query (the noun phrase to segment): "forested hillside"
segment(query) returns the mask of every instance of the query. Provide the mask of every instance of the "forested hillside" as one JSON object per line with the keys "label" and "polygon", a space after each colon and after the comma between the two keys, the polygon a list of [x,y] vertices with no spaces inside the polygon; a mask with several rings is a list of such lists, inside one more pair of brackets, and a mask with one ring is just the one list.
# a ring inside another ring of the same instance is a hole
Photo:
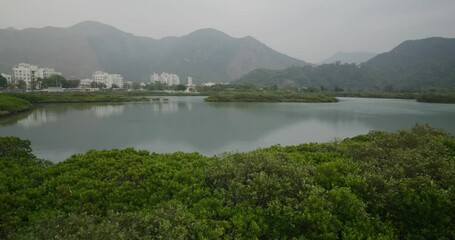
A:
{"label": "forested hillside", "polygon": [[355,64],[348,64],[336,63],[314,66],[292,67],[282,70],[257,69],[241,77],[237,82],[242,83],[260,85],[271,85],[294,86],[323,86],[327,88],[333,88],[337,87],[346,88],[384,88],[407,89],[453,88],[455,88],[455,39],[437,38],[429,38],[427,39],[408,41],[404,42],[389,52],[378,55],[365,63],[359,65]]}
{"label": "forested hillside", "polygon": [[376,132],[330,143],[312,143],[286,147],[279,145],[246,153],[223,154],[215,157],[207,157],[194,153],[157,154],[133,149],[94,151],[72,156],[64,162],[56,164],[37,159],[30,148],[30,142],[11,137],[0,137],[0,238],[19,239],[293,239],[452,239],[455,235],[455,138],[447,133],[425,126],[417,126],[409,130],[394,133]]}

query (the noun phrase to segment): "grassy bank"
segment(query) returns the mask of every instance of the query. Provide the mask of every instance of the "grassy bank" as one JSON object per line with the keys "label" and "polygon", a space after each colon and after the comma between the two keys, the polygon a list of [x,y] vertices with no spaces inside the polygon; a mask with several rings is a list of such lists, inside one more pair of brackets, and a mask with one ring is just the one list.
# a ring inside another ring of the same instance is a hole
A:
{"label": "grassy bank", "polygon": [[209,157],[194,153],[157,154],[133,149],[93,151],[71,157],[58,164],[36,159],[31,152],[30,142],[10,137],[0,138],[0,238],[23,239],[453,239],[455,231],[455,138],[447,133],[425,126],[417,126],[412,129],[395,133],[375,132],[331,143],[313,143],[284,147],[279,145],[246,153],[235,153]]}
{"label": "grassy bank", "polygon": [[317,93],[306,93],[284,92],[226,92],[224,93],[219,93],[205,98],[205,101],[210,102],[304,102],[313,103],[332,102],[336,102],[339,100],[334,97],[323,94]]}
{"label": "grassy bank", "polygon": [[96,102],[127,102],[150,101],[150,99],[142,95],[140,97],[132,93],[108,92],[84,93],[55,93],[36,92],[32,93],[0,93],[0,117],[11,115],[31,108],[32,104],[41,103],[73,103]]}
{"label": "grassy bank", "polygon": [[417,97],[417,101],[421,102],[436,103],[455,103],[455,94],[453,93],[424,93],[426,94],[422,94]]}
{"label": "grassy bank", "polygon": [[129,95],[128,93],[116,92],[86,92],[78,93],[80,92],[71,93],[73,92],[57,93],[35,92],[31,93],[9,93],[6,95],[27,100],[31,103],[70,103],[93,102],[126,102],[145,101],[149,101],[149,99],[145,97],[136,97],[136,95]]}
{"label": "grassy bank", "polygon": [[381,98],[402,99],[416,99],[419,94],[418,92],[397,92],[377,91],[348,91],[344,92],[327,92],[327,94],[332,96],[339,97],[349,97],[368,98]]}
{"label": "grassy bank", "polygon": [[23,99],[10,96],[6,95],[0,94],[0,117],[5,116],[24,111],[30,109],[32,105],[29,101]]}

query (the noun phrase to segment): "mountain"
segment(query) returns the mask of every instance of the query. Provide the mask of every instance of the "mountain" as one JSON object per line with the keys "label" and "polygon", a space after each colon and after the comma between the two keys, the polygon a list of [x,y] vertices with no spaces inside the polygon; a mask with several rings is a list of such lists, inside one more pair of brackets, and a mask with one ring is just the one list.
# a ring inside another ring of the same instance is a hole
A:
{"label": "mountain", "polygon": [[350,63],[360,64],[365,62],[369,60],[377,55],[376,53],[366,52],[337,52],[337,53],[330,57],[320,62],[319,64],[329,64],[338,62],[352,64]]}
{"label": "mountain", "polygon": [[167,37],[160,39],[136,36],[105,24],[91,21],[86,21],[67,28],[46,27],[38,29],[32,28],[21,30],[11,29],[0,29],[0,72],[11,72],[11,67],[21,62],[26,62],[42,66],[54,67],[58,71],[71,78],[89,78],[95,70],[99,70],[121,74],[128,80],[149,81],[149,76],[154,72],[160,73],[164,71],[176,73],[182,78],[192,76],[195,82],[214,81],[228,81],[239,77],[257,68],[283,69],[287,67],[307,65],[305,62],[277,52],[252,37],[234,38],[224,33],[214,29],[201,29],[181,37]]}
{"label": "mountain", "polygon": [[365,67],[368,67],[371,76],[377,86],[391,85],[391,86],[411,88],[414,87],[436,88],[449,87],[455,87],[455,38],[449,38],[433,37],[431,38],[405,41],[390,51],[382,54],[378,55],[365,63]]}
{"label": "mountain", "polygon": [[361,65],[336,63],[314,66],[292,67],[282,70],[257,69],[241,77],[235,82],[248,84],[267,85],[274,84],[278,85],[305,86],[322,86],[330,88],[338,87],[349,88],[380,88],[417,89],[440,88],[455,88],[455,39],[435,37],[431,38],[406,41],[401,44],[390,51],[376,56]]}

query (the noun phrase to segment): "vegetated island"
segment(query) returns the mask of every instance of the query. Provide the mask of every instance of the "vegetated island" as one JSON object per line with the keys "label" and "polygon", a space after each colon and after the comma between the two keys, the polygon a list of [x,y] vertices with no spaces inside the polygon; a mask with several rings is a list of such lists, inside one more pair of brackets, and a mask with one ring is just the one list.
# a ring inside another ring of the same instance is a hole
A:
{"label": "vegetated island", "polygon": [[308,93],[286,92],[222,92],[206,97],[208,98],[203,99],[208,102],[296,102],[317,103],[321,103],[336,102],[339,100],[332,96],[327,95],[320,93]]}
{"label": "vegetated island", "polygon": [[[209,101],[216,101],[222,98],[222,101],[241,101],[239,96],[239,100],[230,100],[235,98],[232,96],[224,96],[227,95],[231,95],[235,93],[251,93],[254,95],[246,97],[248,101],[273,101],[268,99],[264,100],[262,99],[256,100],[254,96],[255,94],[264,93],[278,94],[285,93],[306,94],[325,95],[335,97],[379,98],[404,99],[414,99],[420,102],[443,103],[455,103],[455,95],[451,89],[430,89],[426,90],[422,89],[416,89],[412,90],[388,88],[380,89],[345,89],[337,87],[331,88],[320,86],[311,86],[303,88],[287,86],[287,87],[278,88],[278,85],[265,85],[237,84],[235,84],[210,86],[210,87],[205,86],[200,89],[200,95],[206,95],[210,96],[217,95],[224,95],[220,97],[213,97],[206,99]],[[279,99],[281,98],[273,96],[272,99]]]}
{"label": "vegetated island", "polygon": [[426,91],[422,90],[418,91],[405,91],[401,92],[393,91],[385,91],[359,90],[357,91],[331,92],[327,92],[328,95],[339,97],[349,97],[372,98],[383,98],[406,99],[414,99],[419,102],[436,103],[455,103],[455,94],[446,90],[430,91]]}
{"label": "vegetated island", "polygon": [[126,102],[149,101],[151,100],[146,97],[137,97],[129,93],[113,92],[109,92],[71,93],[55,93],[35,92],[30,93],[4,93],[0,94],[0,117],[13,114],[30,109],[34,103],[72,103],[95,102]]}
{"label": "vegetated island", "polygon": [[32,106],[30,102],[26,100],[6,95],[0,94],[0,117],[5,116],[6,116],[24,111],[30,109]]}
{"label": "vegetated island", "polygon": [[56,164],[34,157],[29,141],[11,137],[0,137],[0,238],[17,239],[262,239],[451,239],[455,233],[455,138],[446,132],[423,125],[418,125],[411,129],[393,133],[378,131],[328,143],[311,143],[286,147],[278,145],[245,153],[232,153],[209,157],[194,153],[159,154],[130,148],[122,150],[91,150],[84,154],[74,155],[62,162]]}

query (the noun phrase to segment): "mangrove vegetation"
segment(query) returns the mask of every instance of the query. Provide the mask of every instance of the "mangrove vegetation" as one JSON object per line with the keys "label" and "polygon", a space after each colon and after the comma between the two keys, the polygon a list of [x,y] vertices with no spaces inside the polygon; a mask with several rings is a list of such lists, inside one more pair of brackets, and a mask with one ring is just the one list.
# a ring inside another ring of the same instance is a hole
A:
{"label": "mangrove vegetation", "polygon": [[225,92],[212,95],[204,99],[209,102],[306,102],[310,103],[327,102],[336,102],[339,100],[334,97],[320,93],[310,93],[288,92],[284,92],[274,91],[272,92]]}
{"label": "mangrove vegetation", "polygon": [[134,149],[92,150],[83,154],[74,155],[57,164],[34,157],[29,141],[11,137],[0,137],[0,238],[13,239],[454,239],[455,232],[455,138],[446,132],[422,124],[396,133],[373,131],[367,134],[327,143],[311,143],[294,146],[274,146],[245,153],[225,153],[211,158],[197,153],[182,153],[160,154]]}

